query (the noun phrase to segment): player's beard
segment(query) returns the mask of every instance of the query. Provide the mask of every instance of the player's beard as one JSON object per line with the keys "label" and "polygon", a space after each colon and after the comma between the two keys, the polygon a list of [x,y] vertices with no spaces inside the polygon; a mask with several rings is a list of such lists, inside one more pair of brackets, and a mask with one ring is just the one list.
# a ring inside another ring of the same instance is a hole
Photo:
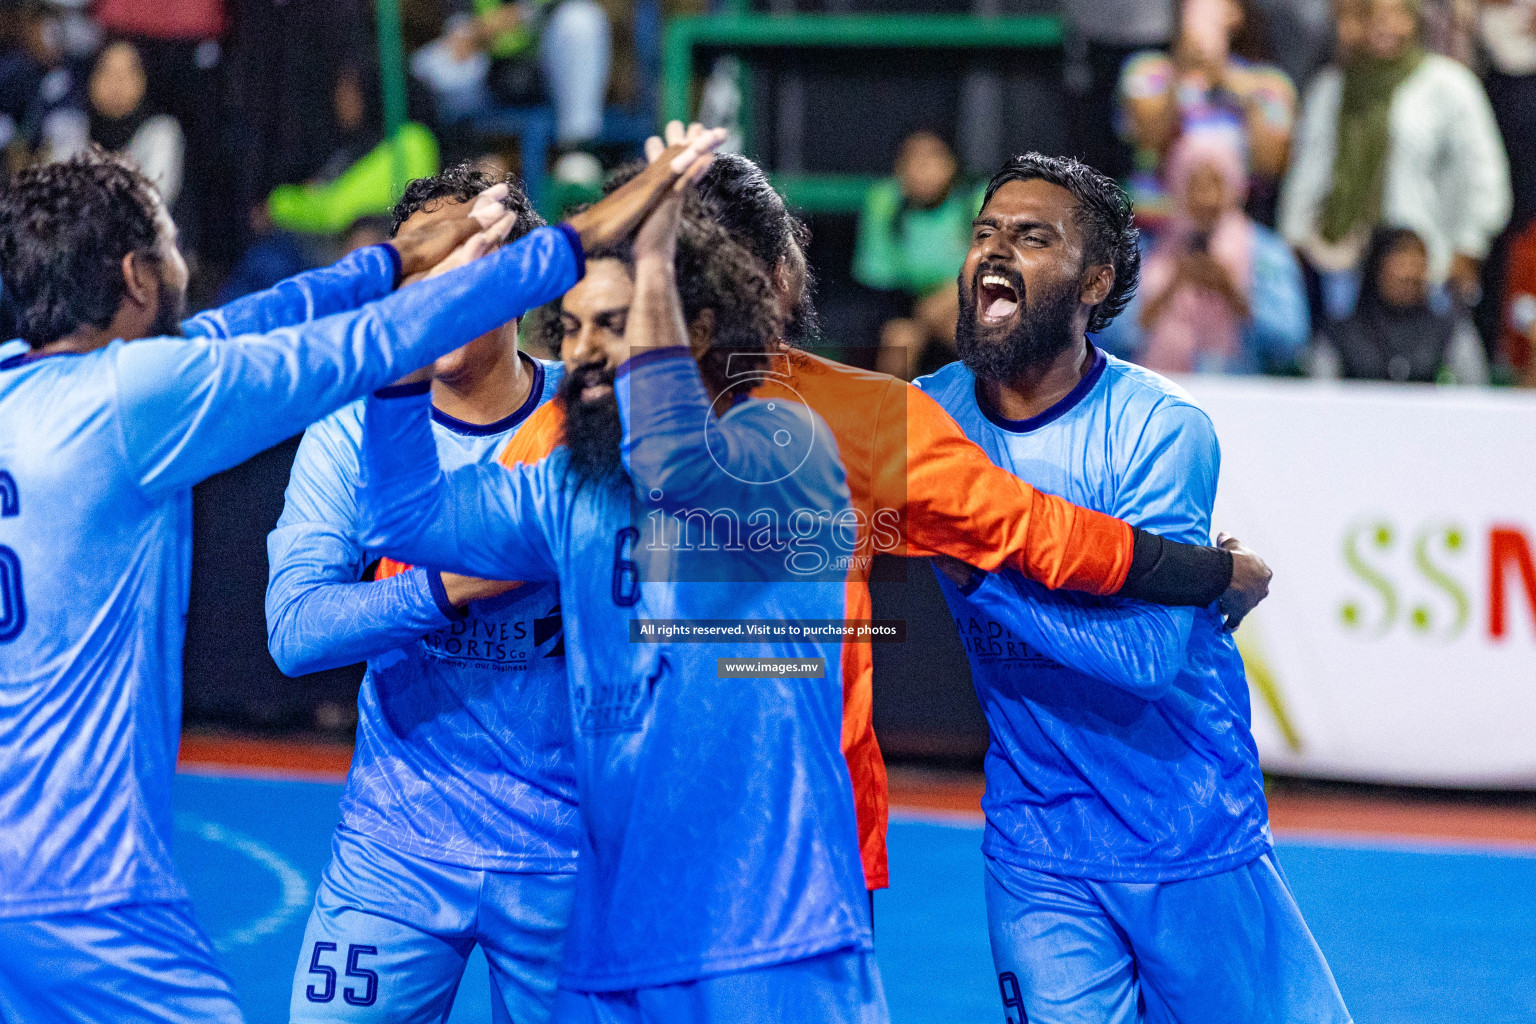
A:
{"label": "player's beard", "polygon": [[149,337],[181,336],[187,305],[187,297],[184,290],[174,290],[162,279],[158,285],[158,309],[149,330]]}
{"label": "player's beard", "polygon": [[1073,324],[1079,304],[1079,285],[1073,278],[1065,281],[1056,289],[1031,298],[1015,274],[1006,274],[1016,280],[1021,302],[1017,323],[1003,335],[983,338],[977,314],[976,281],[980,274],[971,282],[959,281],[960,310],[956,327],[956,345],[959,356],[979,379],[1000,382],[1015,380],[1032,368],[1046,364],[1079,340],[1074,335]]}
{"label": "player's beard", "polygon": [[[622,425],[614,385],[615,373],[605,366],[586,366],[569,373],[561,384],[559,396],[565,410],[564,440],[570,451],[570,467],[581,481],[609,480],[621,471]],[[581,393],[586,387],[606,384],[610,389],[603,397],[583,401]]]}
{"label": "player's beard", "polygon": [[815,306],[812,291],[812,282],[808,279],[802,294],[791,311],[789,319],[785,323],[783,330],[785,342],[794,348],[804,348],[813,343],[819,338],[821,331],[819,314]]}

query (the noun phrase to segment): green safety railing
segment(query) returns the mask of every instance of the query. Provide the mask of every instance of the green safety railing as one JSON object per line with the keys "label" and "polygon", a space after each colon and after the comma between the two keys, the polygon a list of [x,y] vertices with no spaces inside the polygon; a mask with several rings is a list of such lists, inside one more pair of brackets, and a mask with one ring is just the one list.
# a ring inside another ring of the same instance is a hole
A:
{"label": "green safety railing", "polygon": [[[939,49],[964,50],[1048,49],[1062,46],[1063,33],[1060,18],[1050,15],[994,17],[958,15],[779,15],[746,13],[738,2],[736,12],[674,19],[667,27],[662,76],[662,100],[664,120],[688,120],[696,50],[702,47],[735,50],[833,48],[856,49]],[[877,178],[867,175],[796,174],[775,176],[775,183],[791,204],[806,212],[854,212],[861,208],[866,189]]]}

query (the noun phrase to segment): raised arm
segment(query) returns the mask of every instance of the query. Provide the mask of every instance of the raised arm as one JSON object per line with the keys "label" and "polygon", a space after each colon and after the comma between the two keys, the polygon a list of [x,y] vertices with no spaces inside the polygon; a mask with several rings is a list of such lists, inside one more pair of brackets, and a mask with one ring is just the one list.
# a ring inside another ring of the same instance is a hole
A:
{"label": "raised arm", "polygon": [[247,335],[224,341],[153,339],[115,346],[126,453],[138,469],[141,485],[153,493],[188,486],[264,450],[356,398],[426,364],[567,290],[581,276],[582,252],[573,232],[565,225],[540,230],[465,267],[412,286],[355,310],[259,335]]}
{"label": "raised arm", "polygon": [[187,337],[225,339],[247,334],[258,334],[347,311],[388,295],[396,286],[402,268],[398,251],[391,245],[375,245],[356,250],[331,265],[287,278],[271,288],[235,300],[223,306],[197,314],[183,324],[183,332]]}
{"label": "raised arm", "polygon": [[535,582],[557,580],[556,562],[545,524],[559,521],[564,493],[558,484],[563,467],[550,460],[534,465],[499,466],[471,464],[447,474],[441,468],[430,426],[430,384],[422,382],[385,389],[365,402],[358,486],[358,540],[362,546],[414,565],[489,579]]}
{"label": "raised arm", "polygon": [[[497,218],[479,220],[474,213],[463,218],[440,221],[403,231],[389,243],[358,249],[330,266],[295,275],[266,290],[236,300],[221,307],[198,314],[182,326],[186,336],[225,339],[248,334],[260,334],[354,309],[391,293],[402,281],[425,274],[443,261],[478,231],[491,228]],[[500,183],[481,194],[474,209],[479,211],[483,202],[499,212],[508,188]]]}
{"label": "raised arm", "polygon": [[357,508],[354,492],[358,473],[357,438],[348,430],[357,423],[351,408],[310,427],[299,447],[285,496],[284,511],[268,539],[270,573],[266,599],[269,652],[285,674],[296,675],[359,662],[401,646],[449,623],[456,615],[437,572],[418,568],[375,582],[359,581],[369,555],[357,541]]}
{"label": "raised arm", "polygon": [[115,346],[126,455],[138,468],[141,485],[152,492],[188,486],[275,444],[350,401],[423,366],[567,290],[583,274],[584,246],[609,243],[628,234],[724,136],[722,132],[702,132],[590,209],[553,228],[541,229],[485,257],[472,259],[509,231],[511,218],[503,218],[452,252],[438,267],[457,267],[354,310],[260,335],[246,335],[218,342],[159,339]]}
{"label": "raised arm", "polygon": [[835,444],[827,428],[806,406],[790,401],[752,403],[716,418],[716,396],[707,393],[691,350],[675,271],[676,233],[681,204],[680,197],[660,206],[642,228],[635,241],[635,288],[624,339],[640,352],[618,367],[616,389],[623,427],[623,460],[638,497],[670,509],[767,510],[786,515],[805,509],[813,515],[840,507],[817,505],[825,489],[821,471],[829,464],[837,464]]}

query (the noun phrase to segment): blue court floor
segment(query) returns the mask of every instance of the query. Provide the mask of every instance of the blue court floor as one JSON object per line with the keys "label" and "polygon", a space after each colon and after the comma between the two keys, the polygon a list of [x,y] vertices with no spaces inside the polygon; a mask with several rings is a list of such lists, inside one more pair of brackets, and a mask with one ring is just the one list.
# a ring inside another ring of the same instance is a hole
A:
{"label": "blue court floor", "polygon": [[[1536,856],[1507,850],[1308,839],[1280,842],[1282,864],[1356,1020],[1362,1024],[1499,1024],[1536,1021]],[[288,992],[314,884],[327,857],[341,788],[336,784],[183,774],[176,780],[177,852],[199,915],[235,980],[251,1024],[286,1022]],[[878,952],[894,1024],[944,1024],[1002,1021],[985,930],[979,826],[967,820],[907,819],[896,813],[890,831],[893,888],[875,897]],[[489,985],[478,953],[469,966],[452,1018],[453,1023],[489,1021]]]}

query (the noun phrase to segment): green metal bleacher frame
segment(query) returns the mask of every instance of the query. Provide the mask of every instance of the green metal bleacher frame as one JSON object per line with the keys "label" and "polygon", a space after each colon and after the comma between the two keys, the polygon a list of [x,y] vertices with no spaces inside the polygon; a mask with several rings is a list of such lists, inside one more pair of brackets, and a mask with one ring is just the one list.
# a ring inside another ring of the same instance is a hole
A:
{"label": "green metal bleacher frame", "polygon": [[[733,12],[673,19],[666,30],[662,72],[662,105],[664,120],[689,119],[696,50],[701,47],[734,51],[778,49],[895,49],[970,50],[1053,49],[1062,46],[1063,34],[1060,18],[1050,15],[982,17],[964,15],[874,14],[828,15],[801,14],[779,15],[748,12],[743,0],[736,0]],[[807,213],[857,213],[874,175],[810,174],[775,175],[775,183],[790,204]]]}

